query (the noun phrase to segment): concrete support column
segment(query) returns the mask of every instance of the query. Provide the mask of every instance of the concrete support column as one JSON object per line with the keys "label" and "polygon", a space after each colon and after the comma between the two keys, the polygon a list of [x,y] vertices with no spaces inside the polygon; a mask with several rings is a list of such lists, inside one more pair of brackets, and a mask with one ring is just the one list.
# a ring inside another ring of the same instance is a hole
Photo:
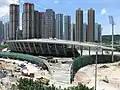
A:
{"label": "concrete support column", "polygon": [[50,55],[51,53],[51,51],[49,45],[47,43],[47,48]]}
{"label": "concrete support column", "polygon": [[26,46],[25,48],[25,43],[23,41],[23,44],[22,42],[24,50],[27,54]]}
{"label": "concrete support column", "polygon": [[8,48],[11,48],[12,50],[12,46],[10,42]]}
{"label": "concrete support column", "polygon": [[90,50],[90,46],[89,49],[89,55],[91,55]]}
{"label": "concrete support column", "polygon": [[44,51],[41,44],[39,43],[40,48],[42,52],[43,55],[44,53]]}
{"label": "concrete support column", "polygon": [[12,41],[13,50],[15,51],[16,47]]}
{"label": "concrete support column", "polygon": [[103,56],[103,51],[104,51],[102,48],[102,54]]}
{"label": "concrete support column", "polygon": [[80,48],[81,52],[81,57],[83,54],[83,47],[81,46]]}
{"label": "concrete support column", "polygon": [[74,58],[75,56],[74,45],[72,45],[72,50]]}
{"label": "concrete support column", "polygon": [[70,69],[70,81],[71,85],[74,80],[72,79],[74,78],[73,73],[73,69]]}
{"label": "concrete support column", "polygon": [[19,46],[22,52],[23,52],[23,49],[19,41]]}
{"label": "concrete support column", "polygon": [[34,48],[36,53],[37,53],[37,49],[36,48],[35,43],[33,43]]}
{"label": "concrete support column", "polygon": [[67,55],[67,53],[65,49],[65,45],[63,45],[64,54]]}
{"label": "concrete support column", "polygon": [[57,55],[59,55],[59,52],[57,48],[57,45],[55,43],[55,50]]}
{"label": "concrete support column", "polygon": [[17,43],[14,43],[15,49],[16,47],[15,51],[19,51],[19,48],[18,50],[19,46],[18,47]]}
{"label": "concrete support column", "polygon": [[29,43],[28,42],[28,46],[31,53],[32,53],[32,50]]}
{"label": "concrete support column", "polygon": [[14,44],[11,42],[12,50],[16,49],[15,48]]}

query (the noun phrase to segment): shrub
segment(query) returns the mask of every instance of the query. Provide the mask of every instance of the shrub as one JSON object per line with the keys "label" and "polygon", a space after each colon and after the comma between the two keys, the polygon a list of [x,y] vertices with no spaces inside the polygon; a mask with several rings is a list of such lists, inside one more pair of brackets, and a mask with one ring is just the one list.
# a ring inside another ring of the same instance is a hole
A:
{"label": "shrub", "polygon": [[20,78],[17,85],[18,90],[93,90],[93,88],[90,88],[90,89],[84,85],[80,84],[78,84],[78,86],[69,87],[64,89],[58,88],[56,88],[53,84],[52,86],[48,86],[43,84],[38,81],[33,81],[33,79],[29,79],[25,78],[24,79]]}

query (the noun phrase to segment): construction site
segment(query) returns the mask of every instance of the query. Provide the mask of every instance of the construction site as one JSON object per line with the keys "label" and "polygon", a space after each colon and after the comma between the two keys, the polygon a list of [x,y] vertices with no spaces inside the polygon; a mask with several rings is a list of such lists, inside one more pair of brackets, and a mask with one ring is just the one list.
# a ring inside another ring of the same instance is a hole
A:
{"label": "construction site", "polygon": [[[78,83],[83,83],[81,84],[85,85],[90,88],[94,87],[95,83],[95,56],[96,58],[95,51],[93,51],[91,52],[91,56],[88,55],[89,51],[85,51],[82,53],[87,55],[83,55],[85,56],[75,58],[71,58],[51,57],[45,57],[39,56],[39,58],[37,57],[25,54],[21,54],[9,52],[1,52],[0,55],[0,84],[1,90],[11,90],[11,86],[14,84],[16,84],[18,80],[22,77],[23,78],[31,78],[34,80],[39,80],[44,83],[50,85],[54,84],[55,86],[59,88],[61,86],[62,89],[69,87],[78,85]],[[115,57],[114,58],[114,63],[111,63],[111,52],[104,52],[105,55],[103,56],[100,55],[101,52],[100,51],[98,55],[97,74],[97,90],[119,90],[120,88],[120,80],[119,75],[120,59],[119,57],[120,53],[118,52],[114,52]]]}

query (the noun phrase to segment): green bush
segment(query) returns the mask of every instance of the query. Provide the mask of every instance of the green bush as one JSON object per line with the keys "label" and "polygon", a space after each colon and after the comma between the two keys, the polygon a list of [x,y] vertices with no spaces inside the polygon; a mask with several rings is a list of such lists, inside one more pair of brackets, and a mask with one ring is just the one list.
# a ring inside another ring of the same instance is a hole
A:
{"label": "green bush", "polygon": [[99,68],[110,68],[106,65],[104,65]]}
{"label": "green bush", "polygon": [[[90,89],[84,85],[80,84],[78,84],[78,86],[69,87],[64,89],[58,88],[57,89],[54,85],[50,86],[49,86],[42,84],[38,81],[33,81],[33,79],[29,79],[25,78],[24,79],[20,78],[17,85],[16,85],[18,89],[19,90],[93,90],[93,88]],[[14,87],[15,87],[15,86],[14,85]],[[14,90],[14,89],[13,88],[13,90]]]}
{"label": "green bush", "polygon": [[3,48],[8,48],[8,44],[3,44],[5,45],[0,45],[0,50],[5,49]]}

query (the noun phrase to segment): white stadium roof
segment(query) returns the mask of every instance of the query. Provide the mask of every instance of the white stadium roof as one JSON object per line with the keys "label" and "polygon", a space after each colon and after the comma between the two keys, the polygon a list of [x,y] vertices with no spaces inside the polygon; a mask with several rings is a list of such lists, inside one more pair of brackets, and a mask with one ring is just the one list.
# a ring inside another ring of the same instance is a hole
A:
{"label": "white stadium roof", "polygon": [[90,47],[96,48],[97,47],[104,49],[113,50],[111,49],[115,50],[115,49],[110,47],[102,46],[101,45],[97,43],[87,42],[82,42],[72,41],[66,40],[52,39],[27,39],[23,40],[11,40],[7,41],[8,43],[11,42],[33,42],[46,43],[56,44],[60,44],[73,45],[77,46]]}

